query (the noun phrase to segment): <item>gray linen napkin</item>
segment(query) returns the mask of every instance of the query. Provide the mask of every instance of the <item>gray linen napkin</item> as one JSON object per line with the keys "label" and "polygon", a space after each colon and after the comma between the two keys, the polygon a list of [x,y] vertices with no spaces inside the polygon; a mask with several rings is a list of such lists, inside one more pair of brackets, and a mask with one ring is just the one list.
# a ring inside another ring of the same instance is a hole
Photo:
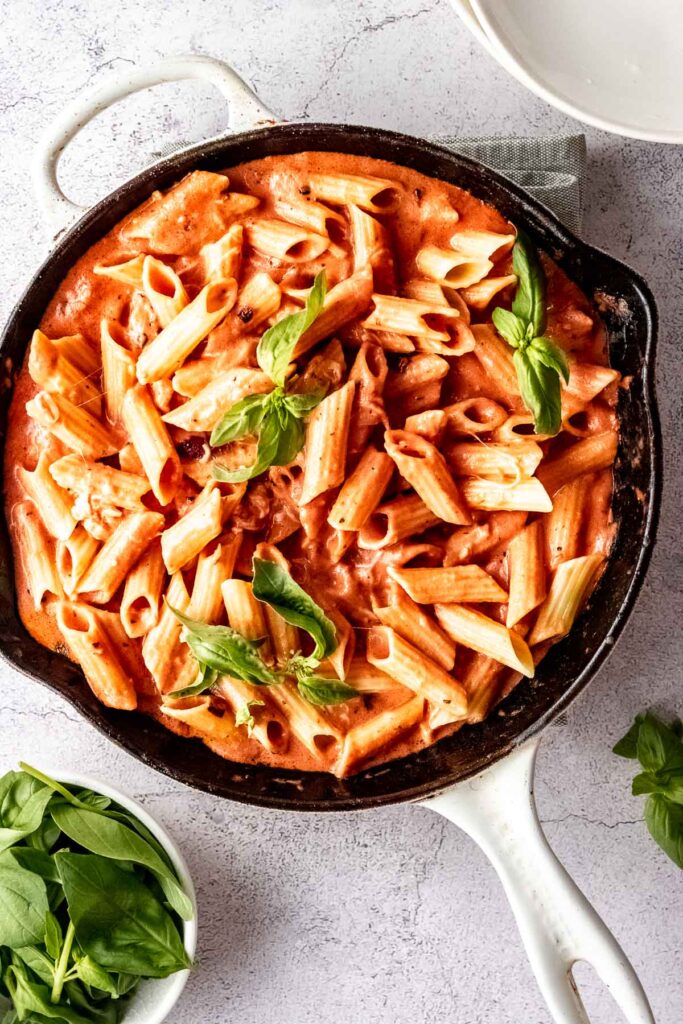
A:
{"label": "gray linen napkin", "polygon": [[477,160],[506,176],[523,188],[548,207],[574,232],[580,231],[583,209],[583,189],[586,171],[586,142],[583,134],[528,138],[491,136],[465,139],[454,136],[432,136],[431,141]]}

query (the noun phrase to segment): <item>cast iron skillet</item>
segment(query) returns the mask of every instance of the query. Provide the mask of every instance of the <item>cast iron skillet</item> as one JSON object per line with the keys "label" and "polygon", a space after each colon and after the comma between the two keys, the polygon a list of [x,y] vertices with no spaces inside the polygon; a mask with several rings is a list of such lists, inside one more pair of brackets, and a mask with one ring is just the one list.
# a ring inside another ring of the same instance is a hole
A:
{"label": "cast iron skillet", "polygon": [[[422,751],[342,780],[323,774],[225,762],[198,741],[178,737],[144,715],[104,708],[91,693],[79,668],[60,655],[49,652],[28,635],[17,614],[12,561],[4,518],[0,530],[0,652],[16,669],[61,694],[105,735],[147,764],[188,785],[227,798],[275,808],[316,811],[367,808],[425,797],[483,770],[554,720],[592,679],[624,627],[641,586],[652,550],[660,499],[661,441],[653,384],[657,311],[651,294],[641,277],[623,264],[572,235],[552,213],[500,175],[467,158],[419,139],[379,129],[329,124],[276,124],[193,146],[146,169],[92,208],[56,245],[12,313],[0,343],[1,358],[20,368],[30,338],[55,290],[76,260],[154,189],[168,187],[191,169],[223,170],[247,160],[310,149],[345,152],[383,158],[469,190],[525,229],[595,303],[607,324],[611,364],[633,382],[619,397],[620,441],[615,469],[614,516],[619,527],[608,565],[588,607],[567,638],[549,651],[534,679],[521,682],[496,713],[480,725],[466,728]],[[11,389],[0,396],[0,412],[4,440]]]}

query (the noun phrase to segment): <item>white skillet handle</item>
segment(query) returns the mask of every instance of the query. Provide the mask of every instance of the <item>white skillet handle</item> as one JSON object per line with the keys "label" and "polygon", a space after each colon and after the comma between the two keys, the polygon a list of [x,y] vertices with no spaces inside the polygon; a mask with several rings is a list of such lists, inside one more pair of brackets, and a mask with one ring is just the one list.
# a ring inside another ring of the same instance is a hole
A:
{"label": "white skillet handle", "polygon": [[66,146],[91,119],[111,105],[136,92],[167,82],[189,79],[198,79],[211,83],[223,93],[229,105],[231,131],[242,131],[250,129],[265,121],[271,122],[277,119],[259,100],[251,89],[232,68],[221,62],[205,56],[190,55],[167,58],[150,67],[129,69],[112,75],[91,90],[80,95],[66,107],[39,139],[32,170],[33,186],[47,222],[51,237],[55,237],[82,215],[85,208],[69,200],[62,191],[57,178],[58,163]]}
{"label": "white skillet handle", "polygon": [[590,962],[605,983],[630,1024],[654,1024],[654,1019],[642,986],[619,944],[552,852],[539,823],[533,796],[533,777],[538,741],[524,745],[473,779],[422,804],[442,814],[469,834],[489,857],[500,878],[511,905],[538,984],[556,1024],[590,1024],[571,974],[573,963],[582,960]]}

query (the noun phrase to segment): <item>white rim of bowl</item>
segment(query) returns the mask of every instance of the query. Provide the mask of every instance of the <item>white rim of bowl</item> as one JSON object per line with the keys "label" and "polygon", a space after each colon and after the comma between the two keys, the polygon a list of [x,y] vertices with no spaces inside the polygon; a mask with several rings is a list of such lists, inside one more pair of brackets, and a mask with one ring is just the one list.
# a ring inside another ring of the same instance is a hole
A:
{"label": "white rim of bowl", "polygon": [[[110,784],[102,782],[99,778],[78,772],[48,766],[37,769],[64,785],[90,789],[114,800],[141,821],[157,840],[167,853],[182,885],[192,903],[194,914],[191,920],[182,922],[184,947],[190,959],[194,959],[197,942],[197,906],[196,893],[186,860],[176,842],[161,824],[136,800]],[[146,1020],[145,1024],[162,1024],[176,1004],[190,976],[190,970],[186,969],[175,973],[163,979],[149,979],[164,982],[155,1003],[155,1012]]]}
{"label": "white rim of bowl", "polygon": [[[518,59],[507,47],[501,35],[495,28],[477,0],[450,0],[451,4],[475,37],[499,63],[523,85],[540,98],[564,113],[590,126],[625,137],[651,142],[670,144],[683,144],[683,130],[657,131],[605,119],[576,105],[542,84]],[[476,26],[471,22],[473,18],[476,22]]]}

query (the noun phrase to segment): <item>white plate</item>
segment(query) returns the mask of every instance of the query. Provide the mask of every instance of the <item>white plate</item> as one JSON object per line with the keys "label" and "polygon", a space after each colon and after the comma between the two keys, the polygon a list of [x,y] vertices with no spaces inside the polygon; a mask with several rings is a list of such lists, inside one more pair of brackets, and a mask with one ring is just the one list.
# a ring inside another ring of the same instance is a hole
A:
{"label": "white plate", "polygon": [[567,0],[452,0],[453,5],[471,30],[505,68],[538,95],[565,112],[599,128],[642,139],[670,143],[683,142],[683,1],[675,0]]}

